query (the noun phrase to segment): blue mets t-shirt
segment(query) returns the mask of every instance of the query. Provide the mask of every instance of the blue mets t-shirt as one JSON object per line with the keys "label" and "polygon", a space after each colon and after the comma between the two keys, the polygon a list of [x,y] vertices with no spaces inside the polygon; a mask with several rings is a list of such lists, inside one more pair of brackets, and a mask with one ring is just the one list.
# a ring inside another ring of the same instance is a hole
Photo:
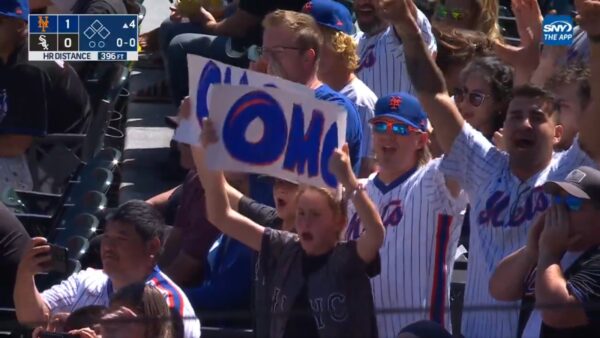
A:
{"label": "blue mets t-shirt", "polygon": [[346,97],[324,84],[323,84],[315,90],[315,97],[320,100],[332,102],[341,106],[347,111],[346,136],[346,141],[349,147],[351,162],[355,173],[357,174],[360,169],[360,157],[359,155],[361,147],[362,135],[362,128],[357,107]]}

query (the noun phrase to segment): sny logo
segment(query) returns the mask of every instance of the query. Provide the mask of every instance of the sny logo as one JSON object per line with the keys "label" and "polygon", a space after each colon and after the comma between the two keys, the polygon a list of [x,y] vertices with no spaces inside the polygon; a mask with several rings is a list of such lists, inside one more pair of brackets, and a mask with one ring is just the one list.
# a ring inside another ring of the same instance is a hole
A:
{"label": "sny logo", "polygon": [[49,24],[49,17],[47,16],[38,16],[38,28],[44,33],[46,33],[46,29],[48,28]]}
{"label": "sny logo", "polygon": [[554,46],[568,46],[572,43],[573,37],[573,22],[572,17],[565,15],[549,15],[544,18],[543,23],[544,44]]}

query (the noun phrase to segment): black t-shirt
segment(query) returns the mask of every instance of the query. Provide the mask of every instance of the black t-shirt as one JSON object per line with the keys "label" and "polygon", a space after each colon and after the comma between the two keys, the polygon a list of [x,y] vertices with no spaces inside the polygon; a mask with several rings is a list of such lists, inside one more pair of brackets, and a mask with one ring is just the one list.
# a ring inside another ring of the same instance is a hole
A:
{"label": "black t-shirt", "polygon": [[6,64],[0,61],[0,134],[15,134],[37,136],[43,136],[47,133],[75,133],[81,131],[86,117],[90,110],[88,95],[77,74],[69,65],[55,62],[31,62],[27,60],[27,45],[22,45],[11,56]]}
{"label": "black t-shirt", "polygon": [[0,271],[2,272],[0,275],[0,307],[14,307],[13,298],[13,294],[14,286],[18,264],[23,253],[30,238],[23,226],[20,222],[4,204],[0,203]]}
{"label": "black t-shirt", "polygon": [[[238,8],[243,10],[259,18],[261,22],[266,15],[278,9],[296,11],[300,11],[304,5],[309,0],[240,0]],[[255,28],[250,30],[244,40],[245,44],[249,45],[253,44],[262,45],[262,25],[260,22]]]}
{"label": "black t-shirt", "polygon": [[[572,295],[584,306],[588,321],[588,325],[576,327],[559,329],[551,327],[542,322],[539,338],[577,338],[596,337],[600,331],[600,310],[596,307],[600,302],[600,276],[598,272],[600,271],[600,246],[588,250],[579,257],[575,261],[564,273],[567,284],[568,292]],[[536,301],[535,296],[535,283],[536,269],[534,268],[528,276],[524,284],[524,294],[522,298],[522,309],[519,321],[519,337],[523,336],[523,331],[532,312],[533,307]]]}

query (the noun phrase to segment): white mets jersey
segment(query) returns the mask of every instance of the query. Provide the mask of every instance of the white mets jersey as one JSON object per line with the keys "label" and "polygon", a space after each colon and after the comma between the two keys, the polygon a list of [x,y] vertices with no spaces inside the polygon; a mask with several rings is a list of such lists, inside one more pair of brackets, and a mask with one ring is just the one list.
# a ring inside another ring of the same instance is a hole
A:
{"label": "white mets jersey", "polygon": [[374,116],[374,110],[377,99],[376,95],[359,79],[356,77],[342,89],[339,92],[344,95],[357,106],[357,109],[361,123],[362,129],[362,135],[361,146],[359,154],[360,158],[375,158],[372,149],[371,134],[371,127],[369,122]]}
{"label": "white mets jersey", "polygon": [[[569,150],[555,154],[547,167],[526,181],[521,181],[510,172],[508,154],[498,150],[480,133],[466,123],[454,142],[451,150],[443,159],[439,169],[448,177],[457,179],[470,198],[470,236],[466,287],[462,320],[462,334],[469,338],[517,337],[519,306],[517,302],[496,302],[489,293],[488,288],[490,277],[500,260],[526,244],[528,228],[550,205],[550,199],[541,186],[547,181],[564,179],[570,171],[582,165],[597,167],[589,156],[582,151],[577,140]],[[482,310],[479,306],[507,306],[513,305],[515,310]],[[473,311],[468,307],[477,307]]]}
{"label": "white mets jersey", "polygon": [[[417,321],[426,319],[435,320],[450,330],[449,296],[450,278],[454,263],[454,258],[467,201],[464,192],[456,198],[452,197],[446,186],[445,178],[438,169],[440,161],[436,159],[425,165],[400,177],[387,186],[374,174],[369,177],[365,186],[367,193],[378,209],[386,229],[386,236],[380,252],[381,264],[381,274],[371,280],[374,302],[377,313],[377,324],[380,338],[396,338],[403,327]],[[353,205],[350,203],[348,213],[350,221],[345,234],[347,240],[357,239],[363,230]]]}
{"label": "white mets jersey", "polygon": [[[379,97],[385,96],[394,92],[406,92],[416,96],[416,93],[409,76],[406,66],[403,46],[393,27],[389,26],[386,30],[379,34],[369,37],[363,34],[358,41],[358,53],[360,60],[358,69],[356,71],[357,76]],[[431,26],[427,18],[422,12],[418,10],[417,22],[419,26],[424,41],[431,53],[437,52],[437,48],[434,37],[431,31]]]}

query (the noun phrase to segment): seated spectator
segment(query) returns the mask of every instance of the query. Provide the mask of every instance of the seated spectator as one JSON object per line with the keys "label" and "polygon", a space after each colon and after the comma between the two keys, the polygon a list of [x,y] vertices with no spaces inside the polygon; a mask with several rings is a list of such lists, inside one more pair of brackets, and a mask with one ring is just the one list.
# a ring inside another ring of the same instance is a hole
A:
{"label": "seated spectator", "polygon": [[2,273],[0,277],[0,307],[10,308],[14,307],[12,296],[14,288],[18,264],[26,248],[30,238],[27,232],[21,223],[5,205],[0,202],[0,270]]}
{"label": "seated spectator", "polygon": [[362,164],[356,174],[360,177],[368,177],[375,169],[375,162],[371,142],[371,130],[368,122],[374,115],[374,109],[377,97],[354,73],[358,66],[358,57],[356,53],[356,44],[351,35],[354,30],[351,13],[346,7],[333,0],[315,0],[307,3],[303,8],[303,12],[311,15],[318,23],[324,38],[323,46],[318,69],[318,76],[323,82],[350,99],[357,107],[362,127],[362,138],[360,154]]}
{"label": "seated spectator", "polygon": [[498,22],[499,10],[498,0],[470,0],[466,1],[456,0],[441,0],[438,4],[432,19],[434,22],[441,23],[450,27],[476,31],[484,33],[486,37],[492,41],[503,40]]}
{"label": "seated spectator", "polygon": [[[155,266],[161,250],[164,228],[164,224],[159,214],[147,203],[140,201],[129,201],[118,208],[113,214],[109,215],[102,238],[101,249],[103,270],[87,269],[72,275],[62,283],[40,293],[33,282],[36,274],[46,271],[50,248],[44,238],[33,238],[20,263],[17,274],[17,284],[15,288],[14,297],[18,320],[23,324],[46,322],[51,314],[58,312],[71,312],[86,305],[108,305],[112,293],[132,283],[143,281],[160,289],[170,308],[175,309],[183,318],[196,316],[187,298],[176,284],[175,284]],[[198,320],[188,320],[184,323],[185,337],[198,337],[200,333],[200,325]]]}
{"label": "seated spectator", "polygon": [[550,181],[544,184],[544,189],[553,196],[553,203],[540,221],[530,228],[526,245],[509,255],[500,262],[490,280],[489,287],[492,296],[498,300],[507,301],[522,300],[522,306],[519,331],[519,337],[593,337],[599,332],[600,314],[597,305],[600,300],[600,277],[598,273],[600,258],[600,171],[587,167],[579,167],[571,172],[564,181]]}
{"label": "seated spectator", "polygon": [[579,130],[579,121],[583,112],[588,106],[591,100],[590,85],[589,80],[590,76],[590,72],[586,65],[581,62],[576,62],[566,65],[559,69],[559,71],[549,79],[545,86],[549,90],[557,97],[558,111],[558,122],[562,125],[563,129],[562,135],[559,142],[555,146],[555,150],[567,150],[572,144]]}
{"label": "seated spectator", "polygon": [[0,2],[0,161],[0,192],[9,187],[31,190],[33,183],[24,155],[33,142],[35,137],[41,137],[48,133],[56,133],[81,132],[89,113],[89,97],[78,76],[71,67],[60,62],[28,62],[27,25],[29,10],[27,0],[7,0]]}

